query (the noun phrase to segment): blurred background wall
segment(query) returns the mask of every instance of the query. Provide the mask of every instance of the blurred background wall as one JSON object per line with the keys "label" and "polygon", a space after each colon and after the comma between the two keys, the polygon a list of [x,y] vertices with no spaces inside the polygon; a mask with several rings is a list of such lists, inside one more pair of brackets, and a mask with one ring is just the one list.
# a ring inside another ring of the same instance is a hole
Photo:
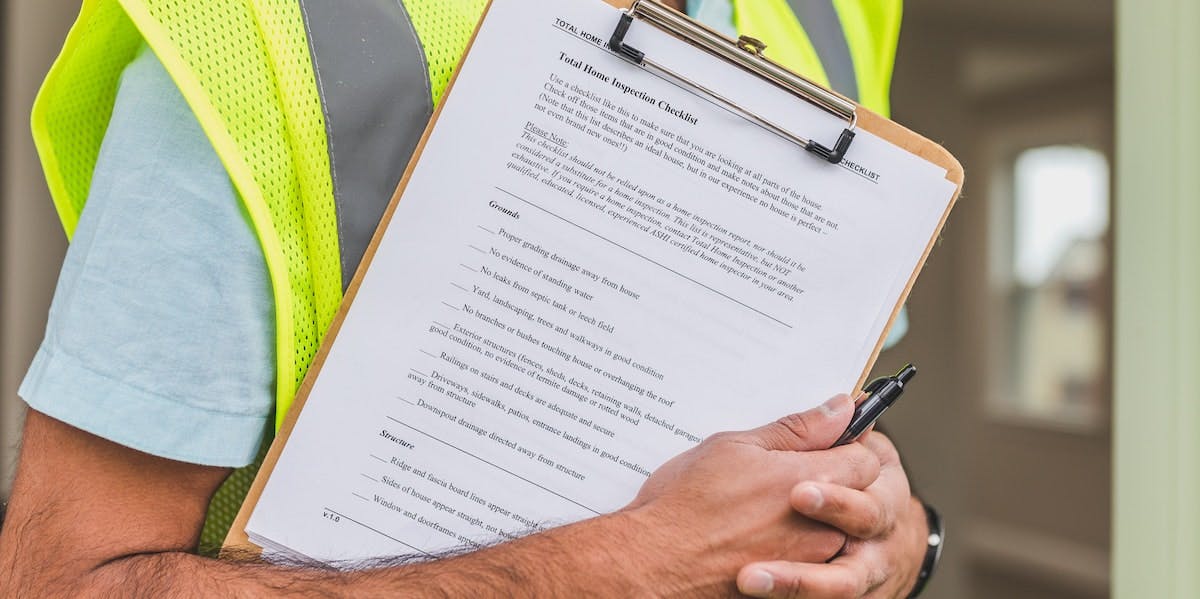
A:
{"label": "blurred background wall", "polygon": [[[904,341],[881,356],[877,369],[884,373],[912,360],[922,370],[917,385],[886,421],[904,455],[918,491],[943,510],[950,532],[944,564],[926,596],[934,598],[1088,598],[1108,596],[1109,581],[1111,400],[1111,198],[1113,95],[1113,9],[1110,0],[908,0],[894,81],[894,118],[948,147],[967,168],[967,188],[910,299],[911,330]],[[22,410],[15,391],[39,341],[66,242],[46,193],[28,131],[28,109],[77,9],[78,0],[9,0],[0,3],[0,360],[0,494],[8,493]]]}
{"label": "blurred background wall", "polygon": [[6,0],[0,3],[0,88],[0,494],[7,496],[14,463],[23,407],[15,393],[40,341],[45,325],[46,313],[66,246],[65,238],[46,189],[29,132],[29,110],[40,82],[56,54],[78,8],[79,0]]}
{"label": "blurred background wall", "polygon": [[944,566],[930,592],[938,598],[1087,598],[1108,596],[1110,519],[1112,262],[1110,178],[1113,150],[1113,3],[1093,0],[907,0],[894,80],[893,117],[947,147],[966,167],[966,189],[910,298],[911,326],[908,337],[878,360],[881,373],[911,360],[922,370],[910,395],[886,419],[911,472],[917,490],[944,511],[950,536]]}

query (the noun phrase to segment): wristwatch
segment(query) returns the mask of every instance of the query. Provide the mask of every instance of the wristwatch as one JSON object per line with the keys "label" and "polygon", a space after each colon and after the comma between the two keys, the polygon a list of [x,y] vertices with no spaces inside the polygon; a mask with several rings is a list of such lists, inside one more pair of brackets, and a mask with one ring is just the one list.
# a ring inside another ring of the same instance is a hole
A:
{"label": "wristwatch", "polygon": [[941,555],[945,537],[944,525],[941,517],[937,511],[929,505],[922,502],[927,518],[929,532],[926,552],[912,592],[908,595],[908,599],[914,599],[920,595],[936,567]]}

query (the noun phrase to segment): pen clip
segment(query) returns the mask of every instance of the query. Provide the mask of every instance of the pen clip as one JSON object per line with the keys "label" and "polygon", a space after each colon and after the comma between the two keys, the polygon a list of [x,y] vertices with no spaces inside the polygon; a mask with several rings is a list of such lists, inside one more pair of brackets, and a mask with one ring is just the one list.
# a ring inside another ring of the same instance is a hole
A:
{"label": "pen clip", "polygon": [[888,381],[890,377],[879,377],[869,382],[862,390],[863,394],[859,398],[864,399],[868,396],[880,390]]}

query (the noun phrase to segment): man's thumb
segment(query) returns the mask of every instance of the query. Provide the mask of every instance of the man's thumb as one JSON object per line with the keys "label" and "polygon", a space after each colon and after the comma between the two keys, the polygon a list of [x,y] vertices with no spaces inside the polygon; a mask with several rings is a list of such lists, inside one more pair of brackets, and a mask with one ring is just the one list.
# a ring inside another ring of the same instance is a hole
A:
{"label": "man's thumb", "polygon": [[747,431],[747,435],[756,443],[767,449],[776,450],[805,451],[827,449],[833,445],[849,425],[854,409],[854,403],[849,395],[841,394],[832,398],[820,406],[801,413],[792,414],[764,426]]}

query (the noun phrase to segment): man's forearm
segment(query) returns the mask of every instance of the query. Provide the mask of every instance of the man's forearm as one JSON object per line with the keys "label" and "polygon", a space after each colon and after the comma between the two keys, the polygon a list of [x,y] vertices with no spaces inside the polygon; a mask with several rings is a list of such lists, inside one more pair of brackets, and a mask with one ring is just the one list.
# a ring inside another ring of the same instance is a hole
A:
{"label": "man's forearm", "polygon": [[[296,597],[373,596],[428,598],[480,596],[581,596],[646,597],[707,588],[710,595],[723,581],[682,580],[673,570],[676,550],[667,543],[637,536],[636,514],[618,513],[526,537],[515,541],[455,557],[410,563],[401,558],[378,561],[347,570],[276,565],[261,561],[215,560],[180,552],[128,556],[102,565],[74,588],[62,590],[76,596],[266,597],[287,595]],[[677,558],[685,558],[681,549]]]}
{"label": "man's forearm", "polygon": [[[839,396],[823,407],[743,432],[718,434],[666,463],[648,479],[630,505],[619,512],[537,534],[461,556],[407,564],[401,559],[338,570],[318,565],[290,567],[254,561],[218,561],[192,555],[210,496],[229,471],[219,468],[180,463],[144,454],[83,432],[33,411],[26,420],[25,445],[15,482],[11,510],[0,538],[0,597],[192,596],[255,597],[398,596],[402,597],[497,596],[726,597],[736,595],[735,577],[743,566],[756,562],[813,564],[856,580],[829,582],[831,589],[858,583],[859,574],[826,563],[847,545],[845,531],[890,511],[867,488],[909,497],[897,458],[886,479],[882,476],[883,453],[861,442],[824,451],[845,428],[853,407],[849,396]],[[800,481],[819,479],[843,492],[865,493],[857,503],[824,502],[801,519],[788,499]],[[783,580],[771,597],[794,596]],[[894,524],[889,520],[876,522],[882,531]]]}

